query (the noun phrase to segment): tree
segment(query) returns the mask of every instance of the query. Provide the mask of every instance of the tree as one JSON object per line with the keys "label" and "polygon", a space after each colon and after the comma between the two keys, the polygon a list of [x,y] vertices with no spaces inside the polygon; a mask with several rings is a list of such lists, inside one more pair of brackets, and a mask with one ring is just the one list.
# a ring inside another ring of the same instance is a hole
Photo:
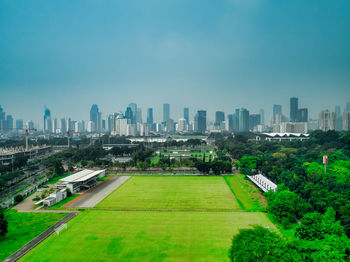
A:
{"label": "tree", "polygon": [[229,254],[230,261],[238,262],[273,261],[301,261],[299,254],[283,239],[276,233],[269,230],[260,226],[255,225],[252,229],[241,229],[237,235],[233,239],[231,248]]}
{"label": "tree", "polygon": [[325,238],[326,235],[334,235],[341,236],[344,234],[344,230],[340,223],[340,221],[336,221],[336,214],[333,208],[329,207],[324,215],[322,215],[319,213],[309,213],[304,216],[300,221],[300,225],[296,228],[296,236],[301,239],[312,240]]}
{"label": "tree", "polygon": [[256,156],[243,156],[239,162],[237,162],[237,167],[246,175],[251,175],[254,168],[255,169],[256,169],[258,164],[258,161],[260,161],[260,158]]}
{"label": "tree", "polygon": [[303,203],[299,195],[287,189],[280,191],[278,190],[267,195],[268,199],[268,211],[275,216],[276,220],[281,223],[286,227],[287,227],[292,223],[296,222],[296,219],[300,217],[303,211],[302,209]]}
{"label": "tree", "polygon": [[0,236],[3,237],[7,234],[8,230],[8,223],[6,219],[5,218],[4,209],[0,207]]}
{"label": "tree", "polygon": [[21,194],[17,194],[19,195],[16,195],[14,199],[15,201],[15,203],[19,203],[23,201],[23,196]]}

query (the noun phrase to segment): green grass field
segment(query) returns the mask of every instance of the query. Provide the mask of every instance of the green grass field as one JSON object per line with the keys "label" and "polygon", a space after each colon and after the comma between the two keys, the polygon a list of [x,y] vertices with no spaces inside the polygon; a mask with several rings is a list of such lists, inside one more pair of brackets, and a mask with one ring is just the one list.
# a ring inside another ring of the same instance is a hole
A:
{"label": "green grass field", "polygon": [[238,210],[239,206],[235,198],[226,185],[222,177],[174,176],[156,176],[151,178],[144,176],[136,176],[130,178],[127,182],[96,206],[99,208],[104,208],[120,210],[203,210],[207,211],[212,210]]}
{"label": "green grass field", "polygon": [[257,212],[245,212],[247,208],[241,209],[229,186],[248,208],[249,201],[254,201],[249,197],[250,191],[243,187],[236,192],[237,182],[240,177],[226,180],[222,177],[216,176],[133,176],[105,199],[95,208],[83,211],[76,217],[68,223],[68,229],[61,231],[60,235],[52,235],[24,257],[21,261],[57,261],[57,257],[63,261],[177,261],[228,261],[228,251],[230,247],[233,235],[237,233],[239,229],[248,227],[257,224],[277,230],[265,213]]}
{"label": "green grass field", "polygon": [[237,233],[239,228],[249,227],[250,224],[259,224],[265,226],[274,227],[264,213],[238,212],[156,212],[134,211],[84,211],[68,224],[68,229],[61,231],[59,236],[54,234],[34,250],[24,257],[23,261],[55,261],[59,257],[61,261],[153,261],[228,261],[227,255],[233,234]]}
{"label": "green grass field", "polygon": [[244,178],[244,175],[240,174],[238,174],[231,176],[225,176],[224,178],[229,187],[230,187],[242,208],[246,211],[264,211],[266,208],[266,202],[265,198],[260,191],[256,187],[252,185],[252,183]]}
{"label": "green grass field", "polygon": [[8,222],[8,233],[4,238],[0,238],[0,261],[4,260],[7,257],[16,251],[31,240],[51,226],[67,214],[53,213],[19,213],[15,210],[10,210],[5,213],[5,217]]}

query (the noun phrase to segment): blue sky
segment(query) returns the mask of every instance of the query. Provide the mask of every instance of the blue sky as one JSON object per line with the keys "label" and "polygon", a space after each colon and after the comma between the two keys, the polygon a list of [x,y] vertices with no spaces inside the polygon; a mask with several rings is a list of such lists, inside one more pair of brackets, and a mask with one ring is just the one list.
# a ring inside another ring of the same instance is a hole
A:
{"label": "blue sky", "polygon": [[315,118],[322,109],[332,109],[338,104],[343,107],[350,99],[350,2],[346,0],[274,0],[268,1],[262,0],[192,1],[188,0],[160,1],[58,0],[52,1],[0,0],[0,105],[16,118],[32,119],[41,123],[45,105],[50,108],[53,115],[58,117],[69,116],[75,119],[88,119],[91,105],[96,102],[104,115],[124,109],[131,102],[136,102],[146,114],[146,107],[153,107],[156,119],[161,120],[162,103],[171,103],[171,118],[178,119],[184,106],[190,106],[192,116],[196,109],[207,109],[209,118],[214,119],[215,109],[231,113],[236,107],[245,107],[255,114],[261,108],[265,108],[267,121],[274,103],[283,105],[284,114],[289,115],[289,97],[298,96],[301,107],[309,107],[310,115]]}

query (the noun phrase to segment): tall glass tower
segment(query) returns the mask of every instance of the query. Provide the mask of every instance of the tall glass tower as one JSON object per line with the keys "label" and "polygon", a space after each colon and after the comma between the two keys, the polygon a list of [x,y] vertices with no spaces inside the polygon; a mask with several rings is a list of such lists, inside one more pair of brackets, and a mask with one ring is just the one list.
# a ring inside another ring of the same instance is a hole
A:
{"label": "tall glass tower", "polygon": [[168,104],[163,104],[163,122],[167,122],[170,118],[170,105]]}

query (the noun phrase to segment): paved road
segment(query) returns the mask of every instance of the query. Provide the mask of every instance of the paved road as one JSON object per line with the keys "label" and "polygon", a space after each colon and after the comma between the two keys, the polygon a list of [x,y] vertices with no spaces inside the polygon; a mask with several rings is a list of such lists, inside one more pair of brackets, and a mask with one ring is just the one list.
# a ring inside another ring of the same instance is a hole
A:
{"label": "paved road", "polygon": [[131,177],[129,176],[120,176],[116,177],[113,177],[113,178],[102,185],[101,186],[97,186],[96,189],[90,192],[80,200],[70,206],[70,207],[77,208],[82,207],[87,208],[91,208],[95,206],[106,197],[126,181]]}

